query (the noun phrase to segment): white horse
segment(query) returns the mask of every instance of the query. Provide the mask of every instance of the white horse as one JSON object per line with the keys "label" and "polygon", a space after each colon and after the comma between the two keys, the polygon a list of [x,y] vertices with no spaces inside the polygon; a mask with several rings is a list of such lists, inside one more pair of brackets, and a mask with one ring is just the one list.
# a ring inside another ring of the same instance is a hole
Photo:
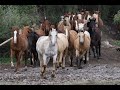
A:
{"label": "white horse", "polygon": [[51,57],[53,58],[53,68],[52,77],[56,76],[55,75],[56,64],[56,60],[58,55],[58,51],[57,38],[57,34],[58,34],[56,30],[57,29],[55,29],[51,28],[53,29],[49,32],[49,36],[41,36],[38,40],[36,44],[36,49],[38,53],[38,57],[40,61],[41,72],[41,76],[44,77],[44,74],[46,70],[46,67],[48,63],[49,62]]}

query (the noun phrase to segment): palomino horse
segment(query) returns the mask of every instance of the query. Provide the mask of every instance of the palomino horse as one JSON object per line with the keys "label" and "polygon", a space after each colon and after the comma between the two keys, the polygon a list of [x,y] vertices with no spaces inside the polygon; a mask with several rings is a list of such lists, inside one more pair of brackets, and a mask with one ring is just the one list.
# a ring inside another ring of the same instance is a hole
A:
{"label": "palomino horse", "polygon": [[53,29],[49,32],[49,36],[41,36],[38,40],[36,44],[36,49],[38,53],[38,57],[40,61],[41,72],[41,76],[45,78],[44,76],[45,70],[46,72],[46,67],[48,63],[50,60],[51,57],[53,60],[53,68],[52,77],[56,76],[55,75],[56,66],[58,53],[57,37],[57,33],[58,34],[56,30],[56,29],[51,28]]}
{"label": "palomino horse", "polygon": [[66,28],[66,34],[60,33],[58,33],[57,43],[58,45],[58,61],[57,59],[58,63],[57,62],[59,68],[60,65],[61,66],[63,67],[61,68],[65,68],[65,60],[68,53],[68,45],[69,47],[68,38],[68,31]]}
{"label": "palomino horse", "polygon": [[[97,56],[98,60],[101,55],[101,29],[100,31],[98,27],[96,27],[96,19],[92,18],[94,19],[90,19],[90,22],[88,22],[88,29],[89,27],[88,32],[90,33],[91,41],[91,46],[94,56],[95,59],[96,55],[97,53]],[[95,50],[94,48],[95,46]],[[95,52],[96,49],[96,53]]]}
{"label": "palomino horse", "polygon": [[11,47],[11,61],[13,61],[12,58],[13,60],[13,56],[14,54],[17,62],[17,65],[15,71],[19,71],[18,70],[20,66],[20,59],[21,59],[23,55],[25,55],[25,67],[26,65],[26,61],[27,57],[26,56],[27,56],[28,44],[27,35],[26,37],[27,33],[23,34],[24,33],[20,34],[19,33],[19,29],[13,29],[12,33],[13,39],[11,41],[11,45],[10,43]]}
{"label": "palomino horse", "polygon": [[78,32],[77,38],[74,42],[74,46],[76,50],[76,52],[77,64],[78,68],[82,68],[81,63],[83,59],[83,56],[85,56],[84,64],[86,64],[86,60],[87,62],[89,60],[89,56],[87,55],[89,55],[90,43],[91,41],[90,36],[88,31],[85,31],[85,32],[81,30]]}

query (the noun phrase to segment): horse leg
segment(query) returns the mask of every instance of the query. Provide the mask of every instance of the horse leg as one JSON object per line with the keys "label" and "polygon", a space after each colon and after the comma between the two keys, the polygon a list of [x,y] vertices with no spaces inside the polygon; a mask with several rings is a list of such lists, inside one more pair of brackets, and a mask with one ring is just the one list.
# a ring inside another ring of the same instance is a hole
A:
{"label": "horse leg", "polygon": [[91,47],[94,55],[94,58],[96,58],[94,46]]}
{"label": "horse leg", "polygon": [[74,66],[73,65],[73,51],[69,50],[69,54],[68,58],[70,61],[70,67]]}
{"label": "horse leg", "polygon": [[17,72],[19,68],[20,61],[19,57],[20,55],[19,54],[21,53],[15,53],[15,58],[16,56],[17,63],[16,67],[15,72]]}
{"label": "horse leg", "polygon": [[59,68],[59,62],[60,54],[58,54],[57,61],[57,68]]}
{"label": "horse leg", "polygon": [[35,54],[35,65],[38,66],[39,60],[38,59],[38,55],[36,51]]}
{"label": "horse leg", "polygon": [[82,57],[79,61],[79,65],[78,69],[82,69],[81,63],[83,60],[83,59]]}
{"label": "horse leg", "polygon": [[55,77],[56,64],[57,54],[53,57],[53,71],[51,77]]}
{"label": "horse leg", "polygon": [[65,67],[65,63],[66,57],[68,53],[68,48],[66,48],[64,52],[63,58],[63,62],[62,66],[63,70]]}
{"label": "horse leg", "polygon": [[90,57],[89,53],[90,49],[88,49],[87,54],[87,63],[89,61],[89,57]]}
{"label": "horse leg", "polygon": [[84,64],[88,63],[87,62],[87,51],[84,56],[85,57]]}
{"label": "horse leg", "polygon": [[97,57],[97,59],[99,59],[98,48],[98,46],[95,46]]}
{"label": "horse leg", "polygon": [[101,40],[99,43],[99,56],[101,56]]}
{"label": "horse leg", "polygon": [[33,65],[32,57],[32,53],[30,49],[30,64]]}
{"label": "horse leg", "polygon": [[34,51],[33,54],[33,62],[34,60],[33,66],[36,67],[36,55]]}
{"label": "horse leg", "polygon": [[89,57],[91,54],[91,47],[89,50]]}
{"label": "horse leg", "polygon": [[73,64],[73,55],[70,55],[70,59],[71,61],[70,65],[72,68]]}
{"label": "horse leg", "polygon": [[13,60],[14,50],[13,52],[11,48],[10,52],[12,53],[10,53],[11,63],[11,67],[14,67]]}
{"label": "horse leg", "polygon": [[[38,59],[40,63],[39,62],[40,65],[40,67],[41,77],[42,75],[43,77],[42,72],[43,61],[39,52],[38,53]],[[40,59],[41,57],[41,61]]]}
{"label": "horse leg", "polygon": [[[43,57],[42,59],[40,54],[38,54],[38,56],[40,63],[40,70],[41,74],[40,74],[43,79],[44,77],[44,72],[43,61]],[[41,57],[41,61],[40,59]]]}
{"label": "horse leg", "polygon": [[62,51],[60,54],[59,63],[60,68],[62,65],[63,53]]}
{"label": "horse leg", "polygon": [[42,67],[42,71],[41,71],[43,79],[44,78],[46,78],[44,74],[45,74],[47,64],[46,59],[47,59],[46,55],[43,55],[43,61],[42,59],[43,62]]}
{"label": "horse leg", "polygon": [[28,51],[26,50],[24,54],[25,56],[25,72],[27,69],[27,61]]}
{"label": "horse leg", "polygon": [[76,50],[76,62],[78,69],[79,67],[80,61],[79,56],[79,52],[80,51]]}

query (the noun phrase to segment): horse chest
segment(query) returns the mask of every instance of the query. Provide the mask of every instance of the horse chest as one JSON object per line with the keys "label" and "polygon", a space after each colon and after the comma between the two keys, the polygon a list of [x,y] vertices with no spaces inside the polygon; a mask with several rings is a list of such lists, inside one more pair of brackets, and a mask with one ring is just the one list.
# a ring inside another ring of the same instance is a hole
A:
{"label": "horse chest", "polygon": [[53,47],[48,47],[45,51],[45,55],[47,55],[49,57],[53,56],[57,54],[57,47],[55,46],[51,46]]}

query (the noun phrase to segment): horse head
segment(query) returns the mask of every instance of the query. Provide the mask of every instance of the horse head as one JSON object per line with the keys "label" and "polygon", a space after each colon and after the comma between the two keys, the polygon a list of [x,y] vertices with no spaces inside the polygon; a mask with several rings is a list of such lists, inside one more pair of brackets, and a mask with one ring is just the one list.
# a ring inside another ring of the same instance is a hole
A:
{"label": "horse head", "polygon": [[15,44],[17,43],[17,38],[19,34],[19,27],[15,26],[11,27],[12,32],[11,30],[12,33],[14,45]]}
{"label": "horse head", "polygon": [[47,20],[46,20],[42,23],[42,27],[45,32],[46,36],[47,35],[49,34],[50,26],[50,22]]}
{"label": "horse head", "polygon": [[56,29],[52,28],[49,33],[49,35],[51,42],[52,46],[56,46],[55,45],[57,41],[57,35],[58,33]]}
{"label": "horse head", "polygon": [[30,26],[26,26],[22,28],[24,29],[22,30],[24,35],[27,37],[28,37],[29,32],[32,32],[32,28],[31,30]]}
{"label": "horse head", "polygon": [[83,20],[79,20],[78,23],[78,32],[83,31],[84,31],[84,24]]}
{"label": "horse head", "polygon": [[90,30],[91,29],[93,31],[95,31],[96,27],[96,19],[94,18],[90,19],[89,17],[89,21],[90,21],[88,26]]}
{"label": "horse head", "polygon": [[79,37],[79,41],[80,45],[83,45],[85,40],[84,41],[85,35],[83,31],[80,31],[78,34]]}

